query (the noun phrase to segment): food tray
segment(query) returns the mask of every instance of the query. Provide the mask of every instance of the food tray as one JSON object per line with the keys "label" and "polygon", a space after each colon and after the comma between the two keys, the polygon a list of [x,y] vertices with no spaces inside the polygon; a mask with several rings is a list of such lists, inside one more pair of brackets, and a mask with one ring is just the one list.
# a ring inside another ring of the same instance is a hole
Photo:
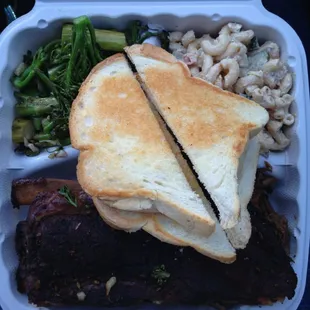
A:
{"label": "food tray", "polygon": [[[14,274],[18,262],[14,247],[14,236],[16,224],[26,216],[27,208],[13,211],[10,201],[10,188],[12,179],[20,177],[45,177],[74,178],[78,152],[69,147],[65,150],[70,155],[66,158],[49,159],[46,153],[30,158],[16,155],[11,140],[11,124],[14,117],[14,103],[13,90],[9,81],[13,71],[20,62],[24,53],[29,49],[34,50],[60,33],[61,25],[75,17],[86,14],[90,16],[95,27],[107,27],[123,29],[129,20],[137,19],[154,24],[160,24],[168,30],[188,30],[193,29],[197,32],[216,34],[225,23],[232,21],[243,23],[245,29],[252,29],[259,39],[275,41],[280,46],[282,59],[286,60],[290,69],[296,74],[292,93],[295,98],[291,113],[296,113],[296,123],[288,132],[292,141],[290,147],[284,152],[270,154],[268,161],[274,168],[274,175],[280,179],[278,186],[271,196],[271,201],[276,210],[287,217],[292,235],[291,246],[291,255],[294,261],[293,266],[298,278],[298,283],[294,299],[275,304],[271,306],[258,307],[242,306],[237,309],[297,309],[303,295],[306,281],[309,243],[309,200],[307,196],[309,185],[309,122],[309,100],[308,77],[305,51],[299,38],[292,28],[280,18],[265,10],[260,0],[218,1],[171,1],[167,2],[151,1],[138,1],[134,2],[124,1],[56,1],[38,0],[32,11],[10,24],[0,36],[1,57],[0,62],[0,207],[0,302],[3,310],[14,310],[35,309],[28,304],[27,297],[17,292]],[[261,164],[265,160],[261,157]]]}

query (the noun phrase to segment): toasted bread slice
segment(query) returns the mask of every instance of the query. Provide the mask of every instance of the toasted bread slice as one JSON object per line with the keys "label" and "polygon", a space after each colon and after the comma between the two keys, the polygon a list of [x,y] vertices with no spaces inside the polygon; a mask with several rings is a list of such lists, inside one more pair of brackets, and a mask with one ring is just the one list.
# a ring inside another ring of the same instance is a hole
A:
{"label": "toasted bread slice", "polygon": [[[254,137],[249,142],[244,156],[243,157],[240,174],[239,183],[241,207],[241,211],[239,221],[235,227],[225,231],[230,242],[235,249],[244,249],[248,243],[251,236],[251,221],[247,206],[251,197],[249,194],[253,191],[260,146],[256,137]],[[149,223],[150,214],[134,212],[128,212],[105,206],[104,207],[99,200],[93,199],[101,216],[109,225],[117,229],[122,229],[130,232],[134,232],[143,229],[147,230],[150,227],[155,227],[153,223]],[[151,231],[150,233],[155,237],[163,241],[180,246],[185,246],[184,240],[175,238],[165,240],[164,238],[168,235],[160,236]],[[227,242],[223,236],[221,236],[223,245]],[[153,230],[159,234],[160,232],[154,229]]]}
{"label": "toasted bread slice", "polygon": [[240,202],[237,176],[240,157],[243,153],[248,140],[253,137],[262,129],[269,119],[267,111],[255,102],[221,89],[201,79],[192,77],[188,68],[184,63],[177,61],[175,57],[161,48],[147,44],[125,47],[126,53],[136,68],[143,83],[142,85],[152,102],[176,137],[191,161],[200,179],[216,205],[220,213],[220,222],[224,229],[232,228],[238,223],[240,212]]}
{"label": "toasted bread slice", "polygon": [[[100,215],[107,224],[117,229],[125,230],[129,232],[133,232],[142,229],[163,242],[169,243],[178,246],[189,246],[204,255],[224,263],[230,263],[234,262],[236,258],[236,254],[234,249],[229,242],[218,221],[215,230],[212,235],[208,237],[191,232],[186,231],[183,226],[163,215],[158,213],[151,214],[149,213],[142,213],[130,211],[119,210],[108,206],[98,199],[94,198],[93,200]],[[212,217],[216,220],[215,214],[213,212]]]}
{"label": "toasted bread slice", "polygon": [[69,123],[72,146],[80,151],[77,173],[78,180],[82,187],[89,195],[96,197],[109,206],[127,211],[148,212],[159,212],[172,219],[184,227],[186,231],[192,231],[208,236],[215,230],[215,223],[199,197],[192,189],[156,120],[149,106],[148,101],[133,74],[123,54],[116,54],[102,62],[95,67],[81,86],[79,93],[72,106]]}
{"label": "toasted bread slice", "polygon": [[253,192],[259,156],[260,144],[257,137],[253,137],[255,138],[250,139],[248,143],[245,151],[241,157],[240,160],[238,175],[239,185],[239,192],[241,211],[239,220],[236,226],[230,229],[226,229],[226,233],[230,241],[234,248],[239,249],[244,249],[248,243],[251,236],[252,228],[250,215],[247,208]]}
{"label": "toasted bread slice", "polygon": [[166,217],[156,213],[152,214],[148,213],[135,212],[125,211],[109,207],[98,199],[93,198],[94,203],[99,213],[107,224],[117,229],[121,229],[130,232],[134,232],[142,229],[164,242],[179,246],[188,246],[192,247],[202,254],[225,263],[230,263],[234,261],[236,257],[235,251],[230,244],[215,215],[209,202],[205,197],[199,184],[188,164],[182,155],[180,148],[177,144],[157,111],[152,110],[164,134],[166,139],[174,153],[184,173],[187,177],[196,193],[200,196],[211,217],[216,224],[215,232],[207,238],[203,236],[193,233],[189,233],[180,225]]}

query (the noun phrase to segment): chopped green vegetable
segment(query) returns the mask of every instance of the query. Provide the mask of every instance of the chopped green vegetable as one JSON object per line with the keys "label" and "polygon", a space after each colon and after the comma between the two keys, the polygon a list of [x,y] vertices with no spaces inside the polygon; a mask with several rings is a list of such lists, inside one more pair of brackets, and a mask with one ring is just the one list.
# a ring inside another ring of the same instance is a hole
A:
{"label": "chopped green vegetable", "polygon": [[248,56],[248,66],[247,71],[258,71],[263,70],[264,65],[269,61],[269,55],[267,51],[266,50],[262,50],[262,51],[254,53],[254,55],[252,55]]}
{"label": "chopped green vegetable", "polygon": [[24,138],[26,138],[28,140],[32,138],[34,134],[34,127],[32,121],[27,119],[17,118],[13,121],[12,130],[12,138],[13,142],[17,144],[20,143],[24,143]]}
{"label": "chopped green vegetable", "polygon": [[68,187],[68,185],[67,187],[66,185],[62,187],[59,191],[60,194],[65,197],[68,202],[72,205],[76,207],[77,207],[77,201],[75,196],[73,195]]}
{"label": "chopped green vegetable", "polygon": [[57,101],[54,97],[45,98],[33,97],[29,97],[29,100],[21,103],[17,103],[15,107],[16,111],[20,116],[25,117],[35,117],[47,115],[49,114],[59,106],[58,102]]}
{"label": "chopped green vegetable", "polygon": [[169,277],[170,277],[170,273],[167,272],[164,265],[160,265],[162,266],[155,267],[152,273],[152,277],[158,281],[156,282],[160,285],[161,285],[166,282]]}
{"label": "chopped green vegetable", "polygon": [[32,119],[34,120],[33,121],[34,127],[36,131],[40,131],[42,126],[42,119],[37,117],[36,117]]}
{"label": "chopped green vegetable", "polygon": [[50,116],[48,116],[48,117],[42,120],[43,132],[47,134],[50,133],[55,126],[55,121],[51,120]]}

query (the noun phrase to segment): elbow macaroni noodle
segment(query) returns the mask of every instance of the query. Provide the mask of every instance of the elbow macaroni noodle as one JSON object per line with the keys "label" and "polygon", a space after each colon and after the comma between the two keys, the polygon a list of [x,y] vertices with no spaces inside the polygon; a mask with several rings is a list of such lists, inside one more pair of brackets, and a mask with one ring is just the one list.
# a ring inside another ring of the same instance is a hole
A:
{"label": "elbow macaroni noodle", "polygon": [[288,70],[286,65],[280,58],[280,48],[276,43],[269,41],[260,46],[256,46],[249,52],[249,45],[254,37],[254,30],[242,30],[242,24],[232,22],[223,26],[216,40],[207,34],[197,38],[193,30],[188,31],[184,34],[181,32],[170,32],[169,36],[171,53],[178,59],[184,62],[189,68],[192,76],[203,79],[225,90],[231,91],[237,94],[245,96],[261,105],[269,112],[270,119],[264,130],[258,135],[261,145],[262,151],[278,151],[283,150],[289,145],[290,141],[283,131],[283,126],[292,126],[296,118],[289,111],[291,105],[294,99],[289,93],[293,85],[293,76]]}

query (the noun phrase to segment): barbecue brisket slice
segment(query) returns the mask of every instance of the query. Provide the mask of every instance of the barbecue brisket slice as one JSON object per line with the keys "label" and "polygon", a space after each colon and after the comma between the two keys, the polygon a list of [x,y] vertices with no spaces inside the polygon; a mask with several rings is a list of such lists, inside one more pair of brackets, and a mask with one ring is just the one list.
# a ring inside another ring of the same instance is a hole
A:
{"label": "barbecue brisket slice", "polygon": [[[30,207],[27,220],[19,223],[16,230],[16,247],[19,257],[19,264],[16,276],[19,292],[27,294],[30,302],[39,306],[66,305],[126,306],[158,301],[163,304],[219,305],[227,307],[239,304],[264,304],[293,297],[297,282],[297,278],[291,266],[291,261],[285,250],[287,246],[287,224],[285,219],[275,213],[269,204],[266,189],[271,188],[272,178],[264,176],[259,170],[255,190],[249,209],[252,218],[253,234],[246,249],[238,252],[236,262],[227,265],[208,258],[189,248],[182,248],[163,243],[142,231],[131,234],[113,229],[104,223],[87,197],[81,193],[78,197],[78,207],[73,206],[57,192],[40,193]],[[106,289],[106,282],[114,276],[117,281],[108,293]]]}

